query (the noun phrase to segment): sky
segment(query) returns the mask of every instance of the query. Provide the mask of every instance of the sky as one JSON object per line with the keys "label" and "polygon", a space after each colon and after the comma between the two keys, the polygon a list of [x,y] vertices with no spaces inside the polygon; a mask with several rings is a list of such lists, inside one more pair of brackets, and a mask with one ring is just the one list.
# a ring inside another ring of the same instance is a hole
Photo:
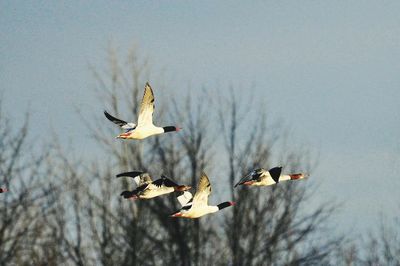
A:
{"label": "sky", "polygon": [[399,212],[400,162],[400,74],[400,1],[254,1],[250,3],[242,1],[14,1],[0,1],[0,91],[3,96],[5,110],[18,126],[26,112],[31,112],[31,132],[39,140],[48,138],[53,130],[80,146],[84,151],[94,148],[74,108],[79,107],[86,112],[102,114],[104,107],[99,104],[93,94],[94,81],[88,66],[105,66],[108,45],[112,43],[123,55],[135,43],[159,70],[164,68],[173,92],[185,91],[188,87],[199,89],[203,87],[224,91],[231,85],[241,88],[242,95],[253,93],[264,103],[269,115],[282,120],[289,126],[296,142],[307,146],[319,155],[319,163],[313,174],[319,185],[316,200],[331,199],[344,204],[334,220],[338,227],[361,233],[379,223],[379,216],[392,217]]}

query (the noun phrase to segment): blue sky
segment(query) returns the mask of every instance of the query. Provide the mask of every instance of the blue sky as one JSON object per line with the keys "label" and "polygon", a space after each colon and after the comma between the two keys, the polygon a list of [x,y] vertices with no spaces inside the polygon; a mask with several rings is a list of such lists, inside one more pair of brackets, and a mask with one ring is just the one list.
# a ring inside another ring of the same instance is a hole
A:
{"label": "blue sky", "polygon": [[292,131],[296,142],[303,144],[320,153],[320,164],[313,174],[320,183],[320,199],[332,198],[345,204],[336,219],[341,227],[360,227],[360,231],[377,223],[380,214],[390,217],[399,211],[400,131],[400,74],[400,1],[255,1],[250,4],[242,1],[204,1],[200,2],[178,1],[79,1],[0,1],[0,82],[7,112],[18,121],[28,109],[32,114],[32,133],[40,138],[46,138],[51,127],[86,150],[92,147],[73,107],[78,106],[91,113],[98,111],[100,115],[104,107],[98,104],[92,94],[94,82],[87,65],[105,66],[106,50],[110,41],[124,54],[135,43],[139,45],[140,51],[149,56],[157,69],[166,68],[171,91],[184,91],[189,83],[194,90],[204,86],[225,91],[230,85],[245,88],[241,93],[246,94],[254,83],[254,94],[265,103],[265,108],[273,118],[282,118]]}

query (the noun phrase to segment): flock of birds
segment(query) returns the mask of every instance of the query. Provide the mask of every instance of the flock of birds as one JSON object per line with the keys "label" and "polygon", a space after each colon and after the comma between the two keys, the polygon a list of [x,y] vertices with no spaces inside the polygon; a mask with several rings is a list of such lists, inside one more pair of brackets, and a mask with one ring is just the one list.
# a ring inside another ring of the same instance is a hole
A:
{"label": "flock of birds", "polygon": [[[139,199],[143,200],[150,199],[166,194],[174,192],[181,192],[177,199],[181,205],[181,209],[173,213],[170,217],[197,218],[208,214],[217,212],[225,208],[235,205],[232,201],[223,202],[215,206],[208,204],[208,199],[211,192],[211,185],[208,176],[203,172],[198,183],[196,192],[193,196],[189,191],[192,186],[180,185],[163,175],[158,179],[154,181],[148,173],[140,171],[131,171],[118,174],[116,178],[123,177],[129,177],[133,178],[137,186],[133,191],[124,191],[119,195],[125,198],[134,200]],[[154,95],[149,83],[146,83],[143,98],[140,107],[137,123],[129,122],[119,119],[104,111],[105,117],[125,131],[115,138],[126,139],[135,139],[140,140],[155,135],[171,132],[178,132],[181,128],[174,126],[157,127],[153,124],[154,102]],[[270,186],[286,180],[296,180],[305,178],[308,175],[302,173],[292,174],[282,174],[282,167],[278,166],[268,170],[261,168],[252,171],[237,182],[234,187],[242,185],[249,186]],[[0,188],[0,193],[7,192],[7,188]]]}
{"label": "flock of birds", "polygon": [[[148,173],[136,171],[118,174],[117,177],[129,177],[133,178],[137,185],[136,189],[129,191],[122,191],[121,196],[127,199],[149,199],[174,192],[183,192],[177,199],[182,206],[181,209],[172,214],[171,217],[196,218],[209,214],[234,205],[234,202],[228,201],[219,204],[215,206],[208,205],[208,198],[211,193],[211,185],[208,176],[202,172],[194,197],[189,191],[192,187],[185,185],[179,185],[170,179],[163,175],[158,179],[153,181]],[[154,95],[152,89],[148,83],[145,86],[143,98],[140,108],[137,123],[124,121],[113,116],[105,111],[104,114],[109,120],[122,128],[126,131],[118,135],[117,138],[128,139],[143,139],[155,135],[171,132],[177,132],[181,128],[174,126],[157,127],[153,124],[154,102]],[[301,173],[297,174],[291,174],[281,175],[282,167],[275,167],[269,170],[261,168],[251,171],[248,175],[244,176],[235,186],[243,185],[250,186],[268,186],[273,185],[285,180],[294,180],[306,178],[306,175]]]}

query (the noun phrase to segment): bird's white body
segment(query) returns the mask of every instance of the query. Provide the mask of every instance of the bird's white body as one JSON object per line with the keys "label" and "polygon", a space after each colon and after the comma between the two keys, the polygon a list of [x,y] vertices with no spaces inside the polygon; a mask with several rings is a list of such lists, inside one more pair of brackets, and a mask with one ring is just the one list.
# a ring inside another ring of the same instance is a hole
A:
{"label": "bird's white body", "polygon": [[146,138],[150,136],[156,135],[164,133],[164,131],[162,127],[158,127],[153,125],[154,124],[148,124],[144,125],[140,125],[138,126],[127,134],[125,138],[128,139],[142,139]]}
{"label": "bird's white body", "polygon": [[254,170],[240,180],[235,186],[239,185],[256,186],[269,186],[274,185],[282,181],[302,179],[309,175],[301,173],[295,174],[281,174],[281,167],[277,167],[267,170],[262,168]]}
{"label": "bird's white body", "polygon": [[[269,173],[267,175],[263,176],[261,181],[257,182],[253,182],[253,183],[247,185],[256,186],[268,186],[277,184],[278,183],[274,181]],[[279,178],[279,182],[288,180],[292,180],[291,176],[289,175],[281,175]],[[301,175],[303,176],[296,179],[300,179],[304,178],[304,176],[305,175]]]}
{"label": "bird's white body", "polygon": [[[255,186],[268,186],[276,184],[276,183],[268,173],[268,176],[263,177],[261,181],[260,182],[256,182],[250,185]],[[281,175],[279,178],[279,182],[283,181],[292,180],[303,179],[308,175],[302,174],[294,174],[292,175]]]}
{"label": "bird's white body", "polygon": [[132,177],[138,186],[135,190],[131,191],[124,191],[120,194],[125,198],[136,199],[149,199],[157,197],[162,195],[171,193],[175,191],[185,191],[190,189],[192,187],[183,185],[179,185],[174,182],[166,177],[162,175],[160,179],[153,181],[149,174],[141,171],[134,171],[122,173],[117,175],[117,177],[125,176]]}
{"label": "bird's white body", "polygon": [[[248,185],[257,186],[268,186],[276,184],[277,182],[274,181],[272,177],[268,171],[265,171],[265,174],[264,172],[261,178],[261,181],[257,182],[254,182]],[[280,176],[279,181],[281,181],[281,177],[283,176]]]}
{"label": "bird's white body", "polygon": [[149,185],[138,197],[141,199],[149,199],[174,192],[174,188],[172,187],[164,187],[166,186],[159,187],[153,184],[149,184]]}
{"label": "bird's white body", "polygon": [[211,213],[214,213],[220,210],[219,209],[217,206],[201,205],[203,206],[193,206],[187,211],[182,210],[180,211],[181,215],[178,217],[189,218],[198,218]]}
{"label": "bird's white body", "polygon": [[198,185],[196,193],[193,198],[191,193],[186,191],[182,195],[178,197],[178,201],[181,203],[182,207],[179,211],[171,215],[172,217],[191,218],[198,218],[211,213],[214,213],[224,208],[234,205],[234,202],[226,202],[222,203],[217,206],[212,206],[208,205],[208,198],[211,192],[211,186],[208,178],[203,172]]}

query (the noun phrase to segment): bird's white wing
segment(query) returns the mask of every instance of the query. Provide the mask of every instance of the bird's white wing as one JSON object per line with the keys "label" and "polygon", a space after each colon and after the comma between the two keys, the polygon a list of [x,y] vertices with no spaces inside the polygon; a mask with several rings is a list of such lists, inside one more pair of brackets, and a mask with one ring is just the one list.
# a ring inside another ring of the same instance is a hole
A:
{"label": "bird's white wing", "polygon": [[154,105],[154,95],[152,89],[149,84],[150,83],[146,83],[143,97],[140,108],[138,119],[138,124],[139,126],[152,125],[153,123],[152,118],[155,106]]}
{"label": "bird's white wing", "polygon": [[193,197],[191,193],[187,191],[186,191],[181,195],[177,197],[177,198],[182,207],[188,204],[189,202]]}
{"label": "bird's white wing", "polygon": [[254,181],[261,181],[262,176],[266,173],[268,173],[265,169],[261,168],[260,168],[252,171],[240,179],[239,182],[233,187],[238,187],[236,186],[241,185],[247,182]]}
{"label": "bird's white wing", "polygon": [[200,180],[198,184],[197,190],[194,196],[193,200],[193,204],[200,205],[208,205],[208,198],[211,192],[211,184],[210,184],[208,176],[203,172],[200,178]]}

